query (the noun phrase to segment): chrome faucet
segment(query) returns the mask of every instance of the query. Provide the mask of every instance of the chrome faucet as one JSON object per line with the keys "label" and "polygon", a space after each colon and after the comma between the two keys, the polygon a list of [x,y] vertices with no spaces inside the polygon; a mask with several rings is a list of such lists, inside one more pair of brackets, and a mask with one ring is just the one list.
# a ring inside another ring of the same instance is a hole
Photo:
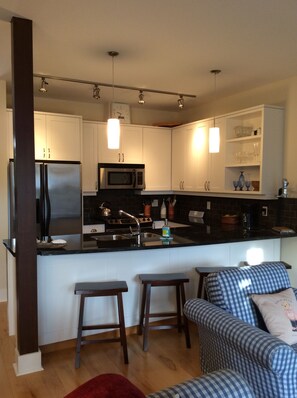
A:
{"label": "chrome faucet", "polygon": [[133,234],[131,227],[130,230],[132,235],[136,235],[137,237],[137,244],[140,245],[141,241],[141,230],[140,223],[137,217],[134,216],[128,213],[123,210],[119,210],[119,214],[122,215],[124,215],[132,219],[136,222],[137,226],[137,230],[136,234],[135,231]]}

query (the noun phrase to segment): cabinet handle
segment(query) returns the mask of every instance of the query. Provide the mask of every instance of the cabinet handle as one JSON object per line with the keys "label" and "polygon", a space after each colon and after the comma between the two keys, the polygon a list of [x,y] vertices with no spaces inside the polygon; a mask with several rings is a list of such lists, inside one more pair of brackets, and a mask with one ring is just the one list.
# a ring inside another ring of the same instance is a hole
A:
{"label": "cabinet handle", "polygon": [[182,188],[182,181],[180,180],[179,185],[180,191]]}
{"label": "cabinet handle", "polygon": [[97,192],[98,188],[98,182],[96,180],[95,185],[95,189]]}
{"label": "cabinet handle", "polygon": [[50,149],[49,147],[48,149],[48,159],[50,159],[51,158]]}
{"label": "cabinet handle", "polygon": [[208,191],[210,191],[210,181],[208,181],[207,186]]}
{"label": "cabinet handle", "polygon": [[122,153],[122,162],[124,162],[124,153]]}
{"label": "cabinet handle", "polygon": [[119,152],[118,154],[118,160],[120,163],[121,160],[121,156],[120,158],[121,154]]}
{"label": "cabinet handle", "polygon": [[184,179],[182,182],[182,190],[184,190]]}
{"label": "cabinet handle", "polygon": [[44,146],[43,151],[43,157],[45,160],[46,156],[46,151]]}
{"label": "cabinet handle", "polygon": [[204,182],[204,188],[206,192],[207,190],[207,181]]}

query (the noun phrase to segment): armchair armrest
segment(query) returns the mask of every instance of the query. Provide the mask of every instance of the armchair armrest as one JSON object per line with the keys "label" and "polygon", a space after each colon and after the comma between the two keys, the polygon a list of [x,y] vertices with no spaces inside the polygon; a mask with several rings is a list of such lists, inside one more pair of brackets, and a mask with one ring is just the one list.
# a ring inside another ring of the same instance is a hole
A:
{"label": "armchair armrest", "polygon": [[231,370],[226,369],[210,373],[201,377],[192,379],[183,383],[178,384],[163,390],[147,395],[147,398],[176,398],[174,397],[183,398],[224,398],[228,397],[237,398],[254,398],[255,396],[248,384],[239,374]]}
{"label": "armchair armrest", "polygon": [[224,349],[239,353],[248,360],[276,373],[281,373],[288,369],[288,363],[297,371],[297,356],[293,348],[281,340],[260,329],[242,321],[231,314],[212,304],[202,299],[192,299],[187,301],[184,308],[184,312],[188,319],[199,325],[203,328],[209,331],[211,335],[216,335],[218,340],[218,344],[224,346]]}

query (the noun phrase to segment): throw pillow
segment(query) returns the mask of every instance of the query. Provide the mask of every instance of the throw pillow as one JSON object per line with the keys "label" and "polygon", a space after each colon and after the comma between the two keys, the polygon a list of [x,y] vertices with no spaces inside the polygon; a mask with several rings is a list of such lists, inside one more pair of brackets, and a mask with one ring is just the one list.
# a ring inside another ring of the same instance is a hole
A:
{"label": "throw pillow", "polygon": [[255,294],[251,295],[252,300],[257,306],[263,318],[267,328],[270,333],[284,341],[290,345],[297,343],[297,301],[292,288],[290,288],[280,292],[271,294]]}

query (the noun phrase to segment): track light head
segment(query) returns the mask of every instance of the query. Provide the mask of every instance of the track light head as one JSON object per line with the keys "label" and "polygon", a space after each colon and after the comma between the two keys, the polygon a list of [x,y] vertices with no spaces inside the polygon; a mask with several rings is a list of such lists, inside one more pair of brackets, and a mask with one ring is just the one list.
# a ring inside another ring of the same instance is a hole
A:
{"label": "track light head", "polygon": [[40,85],[39,91],[43,93],[47,92],[46,84],[47,85],[48,85],[48,81],[47,83],[44,77],[42,77],[41,80],[41,87]]}
{"label": "track light head", "polygon": [[140,104],[144,104],[145,103],[143,91],[141,89],[139,92],[139,98],[138,103]]}
{"label": "track light head", "polygon": [[177,102],[178,102],[178,107],[181,109],[185,108],[184,107],[184,100],[182,95],[179,95],[179,98]]}
{"label": "track light head", "polygon": [[95,83],[93,90],[93,97],[94,99],[99,100],[100,98],[100,89],[98,85],[96,84]]}

